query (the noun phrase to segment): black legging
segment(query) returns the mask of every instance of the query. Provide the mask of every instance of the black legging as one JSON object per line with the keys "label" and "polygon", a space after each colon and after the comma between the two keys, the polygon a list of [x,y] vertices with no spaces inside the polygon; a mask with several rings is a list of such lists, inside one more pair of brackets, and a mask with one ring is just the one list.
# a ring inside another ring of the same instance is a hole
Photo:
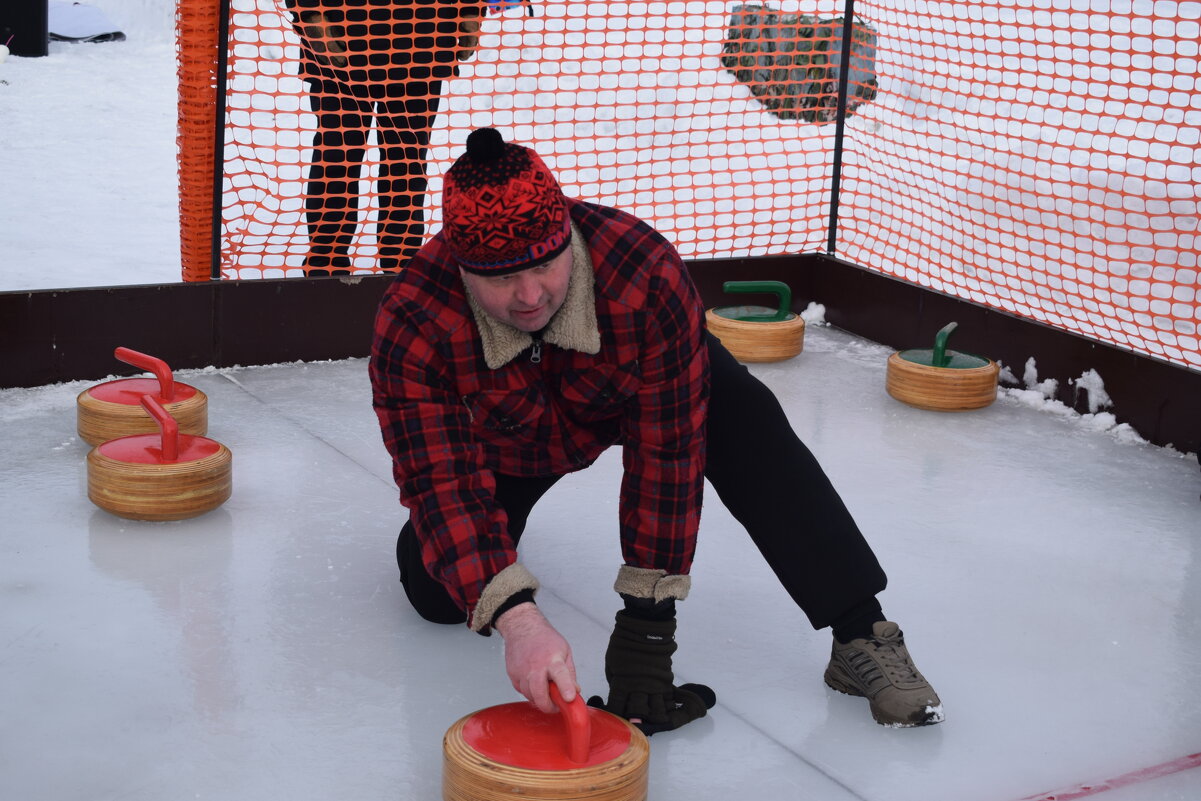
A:
{"label": "black legging", "polygon": [[[786,589],[817,630],[829,625],[845,613],[869,602],[885,588],[886,576],[846,507],[815,458],[794,432],[774,394],[730,355],[715,337],[706,333],[711,367],[711,392],[708,417],[705,475],[725,507],[743,525]],[[397,554],[403,585],[414,608],[426,619],[442,623],[463,623],[467,617],[452,600],[447,590],[424,570],[413,526],[407,522],[398,537]],[[509,517],[509,531],[515,543],[519,540],[532,507],[559,477],[531,479],[497,475],[497,499]]]}
{"label": "black legging", "polygon": [[[443,82],[457,75],[460,7],[454,0],[410,0],[404,3],[388,3],[381,0],[347,0],[324,7],[313,0],[286,0],[304,52],[300,67],[318,123],[304,201],[311,249],[304,262],[309,274],[350,271],[349,249],[359,220],[359,182],[363,175],[369,133],[374,123],[380,155],[378,183],[379,213],[376,229],[380,269],[396,271],[423,243],[426,157]],[[339,49],[327,55],[327,41]],[[320,41],[307,39],[323,31]]]}
{"label": "black legging", "polygon": [[359,182],[362,178],[368,138],[374,119],[381,157],[378,182],[379,214],[376,230],[381,269],[393,271],[422,244],[424,225],[424,198],[426,190],[426,153],[439,102],[441,80],[411,80],[389,84],[345,83],[332,77],[306,77],[313,109],[318,119],[305,203],[311,251],[306,265],[311,268],[349,270],[349,249],[359,220]]}

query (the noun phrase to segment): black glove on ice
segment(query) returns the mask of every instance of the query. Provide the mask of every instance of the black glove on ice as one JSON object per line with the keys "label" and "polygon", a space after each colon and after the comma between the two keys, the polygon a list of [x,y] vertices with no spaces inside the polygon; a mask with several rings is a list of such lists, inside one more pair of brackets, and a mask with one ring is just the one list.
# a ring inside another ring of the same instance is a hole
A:
{"label": "black glove on ice", "polygon": [[588,703],[627,719],[638,718],[642,721],[634,724],[647,735],[674,729],[703,716],[715,702],[715,694],[705,685],[687,684],[677,687],[673,685],[672,656],[678,647],[674,639],[676,624],[674,616],[663,620],[648,620],[631,614],[627,611],[619,611],[606,654],[605,672],[610,688],[608,702],[603,704],[599,696],[594,696]]}

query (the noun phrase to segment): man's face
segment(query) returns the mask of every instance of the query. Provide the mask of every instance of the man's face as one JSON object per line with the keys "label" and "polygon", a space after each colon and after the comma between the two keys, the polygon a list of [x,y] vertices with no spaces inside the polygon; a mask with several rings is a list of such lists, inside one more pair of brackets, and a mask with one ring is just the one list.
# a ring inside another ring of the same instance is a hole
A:
{"label": "man's face", "polygon": [[490,316],[525,332],[534,332],[544,328],[562,305],[566,297],[572,266],[572,251],[569,247],[551,261],[505,276],[481,276],[460,269],[464,283],[477,301]]}

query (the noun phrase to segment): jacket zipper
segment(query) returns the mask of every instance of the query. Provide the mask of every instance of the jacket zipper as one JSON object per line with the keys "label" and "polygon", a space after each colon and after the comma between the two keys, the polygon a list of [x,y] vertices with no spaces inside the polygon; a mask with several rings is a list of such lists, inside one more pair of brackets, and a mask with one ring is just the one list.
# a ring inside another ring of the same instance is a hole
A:
{"label": "jacket zipper", "polygon": [[537,338],[533,340],[531,349],[530,360],[532,363],[537,364],[541,362],[542,358],[542,340]]}

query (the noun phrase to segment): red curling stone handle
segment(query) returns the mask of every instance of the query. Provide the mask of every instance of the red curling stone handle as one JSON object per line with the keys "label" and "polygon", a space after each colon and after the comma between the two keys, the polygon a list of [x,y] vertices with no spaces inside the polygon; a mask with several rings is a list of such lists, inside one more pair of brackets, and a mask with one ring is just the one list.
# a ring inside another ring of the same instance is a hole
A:
{"label": "red curling stone handle", "polygon": [[125,347],[117,347],[114,352],[114,356],[121,361],[144,369],[153,373],[159,381],[161,397],[167,401],[173,401],[175,397],[173,374],[168,365],[162,360]]}
{"label": "red curling stone handle", "polygon": [[578,764],[586,763],[590,757],[591,723],[587,706],[578,692],[572,703],[564,702],[556,685],[552,681],[549,685],[551,699],[559,709],[566,728],[568,749],[568,755],[571,761]]}
{"label": "red curling stone handle", "polygon": [[161,444],[162,458],[164,462],[174,462],[178,460],[178,425],[176,421],[152,395],[146,394],[141,397],[141,405],[155,419],[159,426],[161,434]]}

